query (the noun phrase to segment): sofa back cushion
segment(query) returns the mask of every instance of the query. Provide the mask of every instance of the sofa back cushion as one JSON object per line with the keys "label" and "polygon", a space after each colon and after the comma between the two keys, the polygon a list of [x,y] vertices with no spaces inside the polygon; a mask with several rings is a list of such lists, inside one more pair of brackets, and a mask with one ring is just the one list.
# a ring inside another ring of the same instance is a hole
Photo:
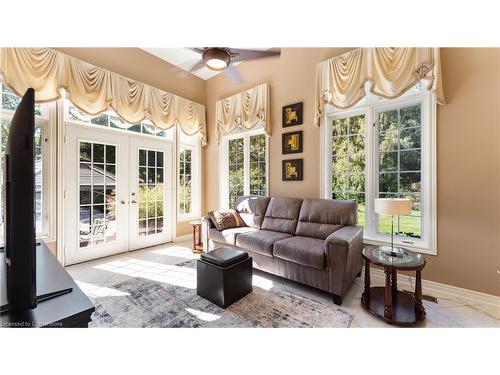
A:
{"label": "sofa back cushion", "polygon": [[280,198],[272,197],[268,205],[262,225],[262,229],[292,234],[292,236],[295,232],[299,216],[300,207],[302,203],[302,199],[294,198]]}
{"label": "sofa back cushion", "polygon": [[255,196],[247,195],[249,196],[245,196],[239,197],[236,203],[235,208],[236,211],[247,226],[258,229],[261,227],[270,198],[269,197]]}
{"label": "sofa back cushion", "polygon": [[304,199],[300,210],[299,219],[295,234],[299,236],[309,237],[321,239],[326,239],[332,233],[345,226],[354,225],[357,223],[357,206],[356,202],[349,200],[312,199]]}

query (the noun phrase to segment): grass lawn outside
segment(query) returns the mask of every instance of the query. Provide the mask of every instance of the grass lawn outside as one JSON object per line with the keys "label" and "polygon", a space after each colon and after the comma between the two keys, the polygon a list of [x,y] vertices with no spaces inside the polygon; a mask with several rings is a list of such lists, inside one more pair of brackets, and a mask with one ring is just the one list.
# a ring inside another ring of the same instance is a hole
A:
{"label": "grass lawn outside", "polygon": [[[410,216],[399,216],[400,228],[400,234],[415,238],[421,238],[421,212],[413,210]],[[380,233],[384,233],[391,234],[391,215],[379,215],[379,225],[378,230]],[[358,204],[358,225],[365,227],[365,206],[362,204]],[[394,215],[394,226],[395,234],[398,234],[398,230],[397,223],[398,217]]]}

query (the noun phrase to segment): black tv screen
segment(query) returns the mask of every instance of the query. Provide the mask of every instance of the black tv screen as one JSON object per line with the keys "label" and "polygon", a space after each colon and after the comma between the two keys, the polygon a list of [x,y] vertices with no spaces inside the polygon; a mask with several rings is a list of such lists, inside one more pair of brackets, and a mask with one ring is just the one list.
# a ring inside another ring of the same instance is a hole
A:
{"label": "black tv screen", "polygon": [[36,239],[34,197],[34,155],[35,107],[34,91],[31,87],[26,92],[16,110],[11,122],[5,155],[4,172],[4,193],[5,249],[7,268],[7,294],[9,310],[22,310],[36,307]]}

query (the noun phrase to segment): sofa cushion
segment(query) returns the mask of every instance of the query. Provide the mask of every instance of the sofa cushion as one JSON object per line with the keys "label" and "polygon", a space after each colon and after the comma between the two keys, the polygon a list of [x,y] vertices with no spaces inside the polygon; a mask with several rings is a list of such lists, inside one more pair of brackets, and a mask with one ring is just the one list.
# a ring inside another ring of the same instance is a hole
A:
{"label": "sofa cushion", "polygon": [[295,234],[299,236],[311,237],[319,239],[326,239],[330,234],[343,227],[356,224],[357,220],[357,206],[355,202],[350,200],[309,199],[304,199],[300,211],[299,218]]}
{"label": "sofa cushion", "polygon": [[274,197],[270,199],[261,228],[265,230],[294,234],[296,229],[300,208],[302,203],[302,199],[292,198],[276,198]]}
{"label": "sofa cushion", "polygon": [[273,243],[280,240],[287,238],[292,237],[292,235],[284,233],[264,230],[257,230],[255,231],[241,234],[237,236],[236,241],[236,245],[244,249],[265,255],[272,256],[273,247]]}
{"label": "sofa cushion", "polygon": [[278,241],[274,243],[273,254],[275,257],[298,264],[319,269],[324,269],[325,267],[326,260],[324,240],[307,237],[295,236],[290,238]]}
{"label": "sofa cushion", "polygon": [[266,210],[270,199],[269,197],[255,196],[248,195],[248,196],[239,197],[235,205],[235,209],[239,214],[241,218],[247,226],[259,229],[260,228],[265,215]]}
{"label": "sofa cushion", "polygon": [[257,231],[257,229],[248,227],[234,227],[236,228],[231,228],[220,231],[215,228],[209,228],[209,239],[217,242],[226,244],[235,245],[236,237],[242,233],[246,233],[250,232]]}

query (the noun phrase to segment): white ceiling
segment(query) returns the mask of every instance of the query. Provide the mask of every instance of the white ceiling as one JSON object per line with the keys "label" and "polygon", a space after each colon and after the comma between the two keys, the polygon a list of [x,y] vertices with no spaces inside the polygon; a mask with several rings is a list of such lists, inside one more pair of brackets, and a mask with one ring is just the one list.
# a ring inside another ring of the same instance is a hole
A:
{"label": "white ceiling", "polygon": [[[187,72],[201,59],[201,55],[198,53],[188,48],[142,48],[143,50],[172,64]],[[214,71],[206,67],[201,68],[191,73],[200,78],[206,80],[222,72]],[[267,50],[270,48],[250,48],[257,50]],[[234,65],[237,65],[243,62],[235,62]]]}

